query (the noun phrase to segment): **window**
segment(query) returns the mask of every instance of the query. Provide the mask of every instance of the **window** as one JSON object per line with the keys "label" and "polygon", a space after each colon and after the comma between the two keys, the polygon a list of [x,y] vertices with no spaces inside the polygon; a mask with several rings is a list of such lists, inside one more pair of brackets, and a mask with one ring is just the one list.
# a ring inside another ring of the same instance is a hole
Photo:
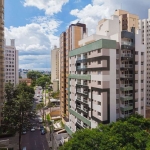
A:
{"label": "window", "polygon": [[101,81],[98,81],[98,85],[101,85]]}
{"label": "window", "polygon": [[135,55],[138,55],[138,51],[135,51]]}
{"label": "window", "polygon": [[141,55],[144,55],[144,52],[141,52]]}
{"label": "window", "polygon": [[97,101],[99,102],[96,104],[101,105],[101,102]]}
{"label": "window", "polygon": [[101,49],[98,49],[98,53],[101,53]]}
{"label": "window", "polygon": [[89,51],[89,56],[91,54]]}
{"label": "window", "polygon": [[101,112],[96,113],[100,116],[101,116]]}
{"label": "window", "polygon": [[98,60],[98,64],[101,64],[101,60]]}
{"label": "window", "polygon": [[98,91],[98,95],[101,95],[101,93],[102,92]]}

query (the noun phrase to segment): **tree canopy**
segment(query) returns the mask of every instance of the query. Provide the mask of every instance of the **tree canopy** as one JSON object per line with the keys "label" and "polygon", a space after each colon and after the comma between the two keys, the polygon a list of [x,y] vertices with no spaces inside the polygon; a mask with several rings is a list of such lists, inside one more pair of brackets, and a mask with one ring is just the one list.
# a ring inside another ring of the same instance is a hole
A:
{"label": "tree canopy", "polygon": [[33,80],[33,81],[37,81],[35,80],[39,78],[42,77],[42,73],[41,73],[38,71],[30,71],[27,73],[27,77]]}
{"label": "tree canopy", "polygon": [[51,81],[50,80],[49,76],[43,76],[39,78],[38,78],[36,82],[36,83],[38,86],[42,86],[42,88],[46,87],[46,82],[47,84]]}
{"label": "tree canopy", "polygon": [[149,150],[150,148],[150,137],[149,133],[150,125],[150,120],[146,119],[145,120],[142,116],[136,115],[120,120],[115,123],[113,123],[106,125],[100,124],[97,128],[93,129],[86,129],[80,130],[73,134],[72,136],[73,136],[71,140],[64,144],[64,146],[60,147],[60,150],[87,150],[143,150]]}
{"label": "tree canopy", "polygon": [[21,83],[16,87],[14,87],[11,83],[7,83],[5,87],[5,101],[2,112],[3,116],[3,126],[5,126],[7,128],[11,128],[19,133],[19,150],[21,149],[21,138],[22,130],[23,128],[27,128],[30,124],[30,119],[34,117],[34,114],[32,113],[33,101],[32,101],[34,94],[34,89],[26,85],[26,83]]}

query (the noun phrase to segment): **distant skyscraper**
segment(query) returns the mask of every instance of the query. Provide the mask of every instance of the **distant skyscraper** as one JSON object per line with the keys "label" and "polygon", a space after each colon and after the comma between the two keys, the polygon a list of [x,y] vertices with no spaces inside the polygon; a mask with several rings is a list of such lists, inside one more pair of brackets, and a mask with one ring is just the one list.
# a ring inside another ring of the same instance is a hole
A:
{"label": "distant skyscraper", "polygon": [[13,39],[9,40],[11,41],[11,44],[9,45],[5,45],[4,50],[4,54],[5,64],[4,62],[5,68],[5,83],[8,83],[9,82],[15,85],[19,83],[19,79],[18,64],[18,51],[16,49],[15,44],[15,40]]}
{"label": "distant skyscraper", "polygon": [[1,123],[1,116],[2,106],[4,99],[4,0],[1,0],[0,3],[0,23],[1,21],[0,26],[0,125]]}
{"label": "distant skyscraper", "polygon": [[69,51],[71,51],[71,50],[79,47],[78,42],[79,40],[83,39],[83,38],[86,33],[86,25],[81,23],[76,23],[78,24],[71,24],[67,30],[60,35],[60,93],[61,109],[61,113],[62,117],[67,118],[68,118],[68,84],[69,64]]}

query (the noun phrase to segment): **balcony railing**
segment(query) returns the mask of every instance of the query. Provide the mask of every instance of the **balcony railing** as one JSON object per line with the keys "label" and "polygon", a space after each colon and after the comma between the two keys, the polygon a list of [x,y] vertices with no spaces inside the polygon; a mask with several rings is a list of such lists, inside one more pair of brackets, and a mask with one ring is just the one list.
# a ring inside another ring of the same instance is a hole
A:
{"label": "balcony railing", "polygon": [[77,105],[77,108],[81,109],[81,105]]}
{"label": "balcony railing", "polygon": [[133,68],[133,65],[131,64],[121,64],[121,67],[124,68]]}
{"label": "balcony railing", "polygon": [[122,98],[120,99],[125,101],[128,100],[132,100],[133,99],[133,95],[131,94],[122,94],[120,98]]}
{"label": "balcony railing", "polygon": [[121,74],[121,77],[126,78],[132,78],[134,76],[131,74]]}
{"label": "balcony railing", "polygon": [[82,59],[87,59],[87,55],[82,57],[84,58]]}
{"label": "balcony railing", "polygon": [[87,65],[83,65],[83,68],[87,68]]}
{"label": "balcony railing", "polygon": [[133,57],[133,55],[131,54],[121,54],[121,57]]}
{"label": "balcony railing", "polygon": [[83,127],[85,128],[89,127],[85,124],[83,124]]}
{"label": "balcony railing", "polygon": [[88,91],[83,91],[83,94],[87,95],[88,93]]}
{"label": "balcony railing", "polygon": [[77,81],[77,84],[81,85],[81,81]]}
{"label": "balcony railing", "polygon": [[81,60],[81,57],[77,57],[77,60]]}
{"label": "balcony railing", "polygon": [[87,108],[83,108],[83,111],[88,112],[88,109]]}
{"label": "balcony railing", "polygon": [[77,97],[77,100],[81,100],[81,97]]}
{"label": "balcony railing", "polygon": [[87,81],[84,81],[83,84],[86,85],[87,85]]}
{"label": "balcony railing", "polygon": [[85,99],[83,99],[83,102],[87,104],[89,102]]}
{"label": "balcony railing", "polygon": [[81,124],[81,121],[79,120],[76,121],[78,122],[76,123]]}
{"label": "balcony railing", "polygon": [[121,90],[125,91],[128,90],[133,90],[133,85],[131,84],[121,84],[121,88],[120,86]]}
{"label": "balcony railing", "polygon": [[134,44],[132,42],[124,41],[122,41],[121,44],[124,45],[132,46]]}

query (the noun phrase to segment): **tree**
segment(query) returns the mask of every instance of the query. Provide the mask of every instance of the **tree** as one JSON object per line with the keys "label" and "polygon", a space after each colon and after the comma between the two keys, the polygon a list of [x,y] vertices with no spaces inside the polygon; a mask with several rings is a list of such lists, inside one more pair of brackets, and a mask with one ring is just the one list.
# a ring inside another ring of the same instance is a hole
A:
{"label": "tree", "polygon": [[[33,90],[24,83],[19,84],[16,88],[14,87],[9,83],[9,84],[5,86],[5,97],[6,101],[4,104],[2,112],[3,116],[3,125],[4,123],[5,127],[10,128],[18,132],[19,134],[19,150],[21,150],[21,140],[22,130],[23,128],[27,128],[30,124],[30,119],[33,118],[32,109],[33,104],[32,100],[34,93],[33,95]],[[9,90],[11,94],[8,93]],[[12,96],[9,96],[10,94]],[[14,93],[16,94],[13,94]]]}
{"label": "tree", "polygon": [[54,99],[58,99],[59,97],[59,91],[55,92],[52,92],[51,95]]}
{"label": "tree", "polygon": [[[75,149],[82,150],[109,150],[141,150],[148,149],[150,146],[150,135],[148,131],[145,131],[150,128],[150,120],[144,119],[142,116],[136,115],[120,120],[115,123],[113,123],[106,125],[100,124],[97,128],[93,129],[83,129],[78,131],[72,135],[73,137],[71,140],[64,144],[64,146],[60,147],[60,150],[67,150],[65,149],[72,150],[77,150]],[[148,125],[147,126],[147,127],[144,126]],[[143,128],[140,127],[142,126]]]}
{"label": "tree", "polygon": [[36,83],[38,86],[42,86],[42,88],[46,87],[46,83],[49,83],[50,81],[49,77],[45,76],[38,78],[36,82]]}
{"label": "tree", "polygon": [[32,79],[32,81],[37,81],[35,80],[39,78],[42,77],[42,73],[41,73],[37,71],[29,71],[27,74],[27,78]]}
{"label": "tree", "polygon": [[55,105],[49,101],[47,105],[48,108],[50,108],[50,114],[51,112],[51,107],[53,107]]}
{"label": "tree", "polygon": [[44,120],[44,103],[40,103],[36,105],[36,110],[39,110],[43,117]]}

